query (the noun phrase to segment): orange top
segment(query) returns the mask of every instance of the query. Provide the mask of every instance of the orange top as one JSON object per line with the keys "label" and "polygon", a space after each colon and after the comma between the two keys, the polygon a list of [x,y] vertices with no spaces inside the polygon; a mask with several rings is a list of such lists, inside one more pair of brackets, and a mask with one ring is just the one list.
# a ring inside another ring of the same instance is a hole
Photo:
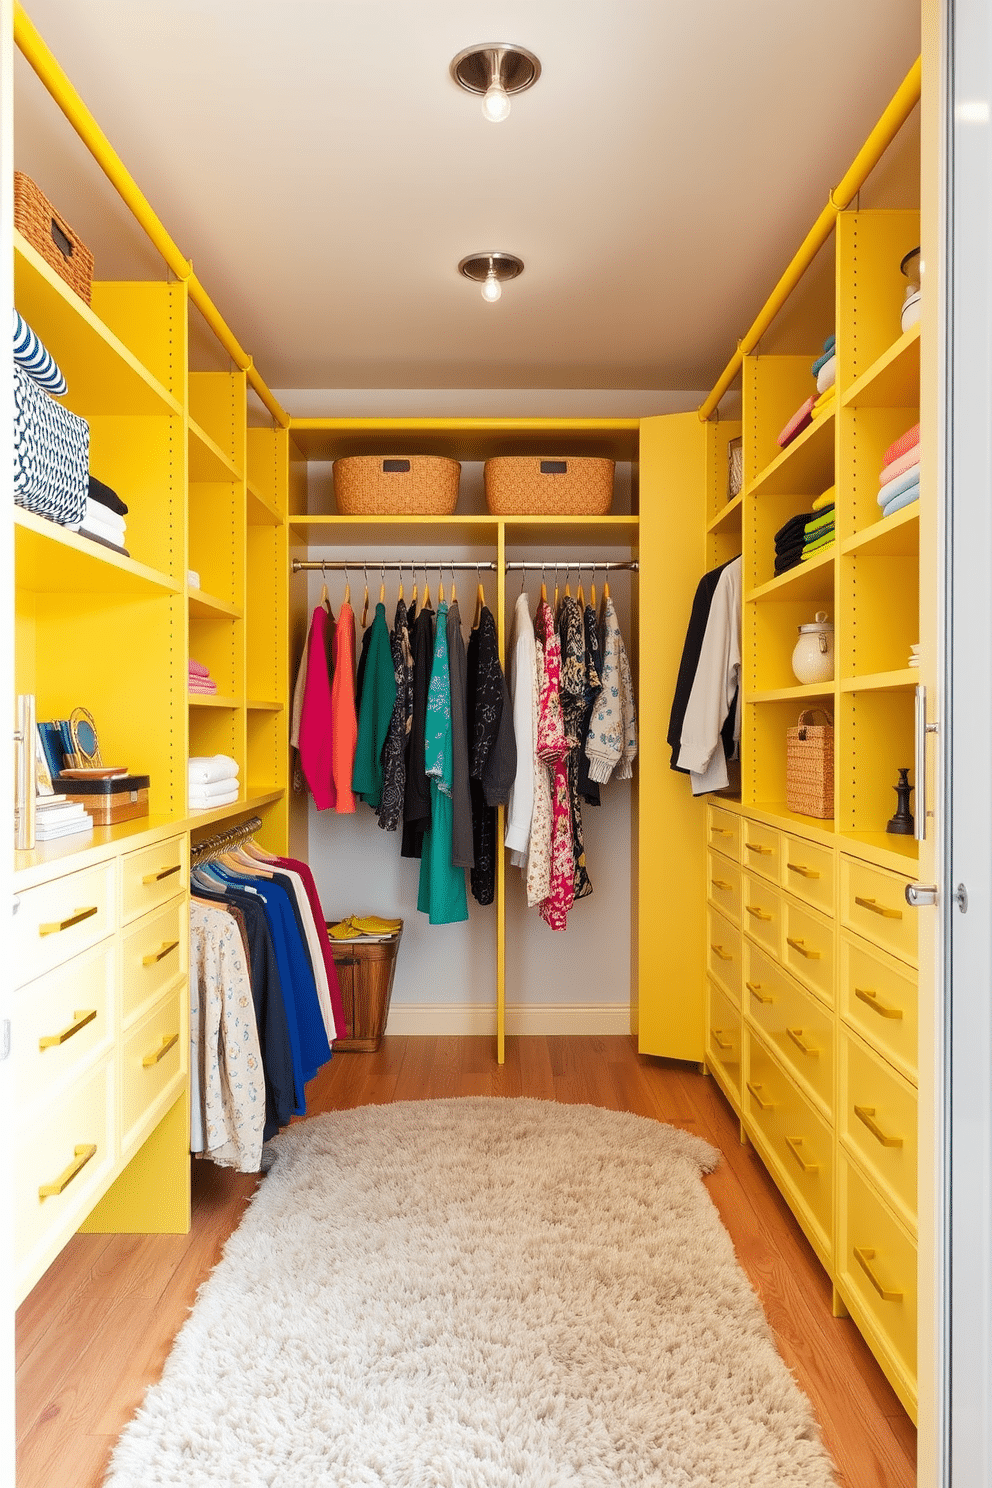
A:
{"label": "orange top", "polygon": [[333,778],[336,789],[336,809],[338,813],[355,813],[356,805],[351,785],[357,739],[357,723],[355,689],[355,617],[350,603],[344,601],[339,610],[334,639],[334,670],[332,688],[332,715],[331,719]]}

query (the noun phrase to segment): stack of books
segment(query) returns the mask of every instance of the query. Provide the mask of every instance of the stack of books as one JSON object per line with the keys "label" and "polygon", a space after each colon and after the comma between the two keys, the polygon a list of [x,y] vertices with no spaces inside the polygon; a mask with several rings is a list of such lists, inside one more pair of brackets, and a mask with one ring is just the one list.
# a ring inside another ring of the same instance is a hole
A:
{"label": "stack of books", "polygon": [[36,799],[36,822],[35,836],[37,842],[93,831],[93,818],[85,809],[82,803],[71,801],[66,795],[57,793],[53,795],[38,795]]}

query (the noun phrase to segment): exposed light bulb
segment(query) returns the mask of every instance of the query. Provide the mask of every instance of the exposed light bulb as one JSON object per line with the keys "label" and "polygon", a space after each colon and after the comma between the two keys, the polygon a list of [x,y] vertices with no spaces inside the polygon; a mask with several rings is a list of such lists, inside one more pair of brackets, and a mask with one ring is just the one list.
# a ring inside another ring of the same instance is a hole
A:
{"label": "exposed light bulb", "polygon": [[502,291],[501,284],[495,273],[491,266],[482,287],[482,296],[488,303],[494,303],[500,299]]}
{"label": "exposed light bulb", "polygon": [[503,87],[497,74],[494,78],[483,98],[482,105],[483,116],[491,122],[500,123],[508,117],[511,107],[511,99]]}

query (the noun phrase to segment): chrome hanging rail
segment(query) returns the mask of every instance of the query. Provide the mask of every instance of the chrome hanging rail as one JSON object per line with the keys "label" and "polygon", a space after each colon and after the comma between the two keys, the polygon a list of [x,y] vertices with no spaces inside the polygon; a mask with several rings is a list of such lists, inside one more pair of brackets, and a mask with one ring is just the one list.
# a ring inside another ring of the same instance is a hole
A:
{"label": "chrome hanging rail", "polygon": [[559,558],[543,561],[509,561],[504,564],[505,571],[540,571],[544,572],[556,569],[561,573],[592,569],[597,571],[612,570],[639,571],[639,564],[636,560],[626,561],[566,560]]}
{"label": "chrome hanging rail", "polygon": [[237,846],[245,842],[262,827],[262,819],[255,815],[218,834],[203,839],[191,845],[191,866],[196,866],[221,852]]}
{"label": "chrome hanging rail", "polygon": [[496,570],[497,563],[487,560],[478,562],[439,560],[430,561],[416,560],[382,560],[378,558],[368,559],[334,560],[321,561],[293,559],[292,572],[307,571],[341,571],[352,572],[363,570],[412,572],[426,570],[459,571]]}

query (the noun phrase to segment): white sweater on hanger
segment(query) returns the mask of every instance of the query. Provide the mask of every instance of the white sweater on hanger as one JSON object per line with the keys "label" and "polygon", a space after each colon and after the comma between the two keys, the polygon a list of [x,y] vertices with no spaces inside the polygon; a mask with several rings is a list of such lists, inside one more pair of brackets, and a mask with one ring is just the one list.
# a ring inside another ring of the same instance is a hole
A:
{"label": "white sweater on hanger", "polygon": [[697,795],[727,787],[729,780],[721,738],[722,729],[737,692],[738,698],[734,728],[735,743],[740,737],[741,611],[742,561],[738,557],[722,571],[714,593],[696,671],[683,722],[678,766],[690,772],[693,794]]}
{"label": "white sweater on hanger", "polygon": [[536,650],[534,629],[526,593],[521,592],[516,602],[509,648],[510,668],[509,679],[517,757],[516,774],[509,793],[505,845],[511,852],[511,863],[521,867],[525,864],[529,843],[534,801],[534,709],[536,682]]}

